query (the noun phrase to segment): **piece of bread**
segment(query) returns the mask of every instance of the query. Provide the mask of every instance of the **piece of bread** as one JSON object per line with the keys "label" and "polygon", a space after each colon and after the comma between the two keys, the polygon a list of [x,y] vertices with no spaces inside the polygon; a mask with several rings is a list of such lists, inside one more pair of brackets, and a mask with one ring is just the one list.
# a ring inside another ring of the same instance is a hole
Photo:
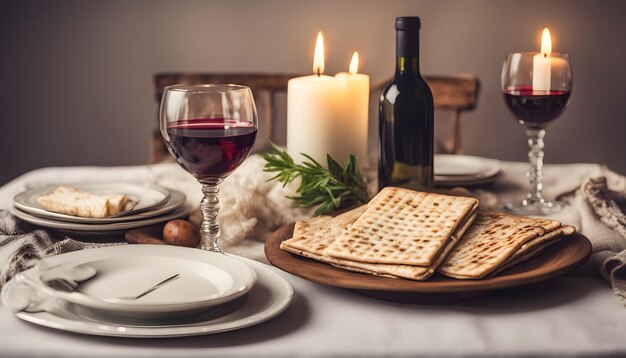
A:
{"label": "piece of bread", "polygon": [[[541,237],[561,227],[561,223],[554,220],[538,219],[516,216],[500,212],[481,212],[474,224],[455,248],[448,256],[438,269],[438,272],[450,277],[464,279],[479,279],[489,275],[515,256],[516,252],[520,251],[518,257],[528,252],[535,246],[552,239],[554,234],[549,235],[542,238]],[[524,244],[528,243],[535,239],[535,243],[523,248]],[[561,235],[560,230],[556,236]]]}
{"label": "piece of bread", "polygon": [[127,200],[124,195],[113,194],[103,195],[96,195],[70,187],[60,186],[51,193],[37,197],[36,202],[43,208],[50,211],[76,216],[95,218],[105,218],[119,212],[124,209]]}
{"label": "piece of bread", "polygon": [[413,265],[431,268],[438,260],[458,227],[467,221],[478,207],[478,200],[474,198],[449,196],[440,194],[419,192],[407,189],[386,187],[370,203],[367,209],[354,224],[325,250],[324,255],[339,259],[368,263]]}
{"label": "piece of bread", "polygon": [[109,216],[118,214],[125,210],[126,206],[129,201],[129,199],[126,195],[122,194],[99,194],[97,195],[107,200],[109,204]]}

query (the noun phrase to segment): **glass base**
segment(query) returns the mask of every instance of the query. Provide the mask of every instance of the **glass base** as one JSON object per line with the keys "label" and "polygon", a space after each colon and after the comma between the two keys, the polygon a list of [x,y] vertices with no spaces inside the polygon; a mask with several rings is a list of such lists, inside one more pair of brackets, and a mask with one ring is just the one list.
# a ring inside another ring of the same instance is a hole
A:
{"label": "glass base", "polygon": [[217,242],[210,243],[208,242],[203,242],[201,246],[199,247],[203,250],[220,253],[223,253],[223,251],[217,244]]}
{"label": "glass base", "polygon": [[504,205],[503,209],[514,214],[522,215],[543,216],[551,215],[560,212],[564,207],[558,202],[552,202],[543,200],[539,201],[532,202],[526,199],[521,202],[513,203],[509,203]]}

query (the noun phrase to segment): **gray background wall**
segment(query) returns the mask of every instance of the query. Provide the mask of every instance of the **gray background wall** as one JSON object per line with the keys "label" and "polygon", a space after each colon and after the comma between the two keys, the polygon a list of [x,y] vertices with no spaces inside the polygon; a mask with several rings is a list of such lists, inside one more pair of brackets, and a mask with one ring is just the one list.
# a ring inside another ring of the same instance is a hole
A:
{"label": "gray background wall", "polygon": [[[361,52],[362,72],[370,74],[374,82],[391,76],[394,68],[394,17],[402,15],[418,15],[422,17],[421,71],[430,74],[476,73],[483,82],[479,108],[468,116],[464,136],[466,153],[508,160],[526,160],[525,134],[506,109],[500,94],[500,70],[506,53],[538,49],[541,28],[550,26],[556,51],[571,53],[576,81],[568,111],[548,129],[546,162],[600,162],[626,174],[626,64],[626,1],[309,1],[208,1],[132,0],[60,1],[0,0],[0,184],[26,171],[44,166],[141,164],[147,162],[149,137],[155,123],[156,104],[153,95],[152,74],[165,71],[310,72],[315,35],[321,29],[326,34],[327,74],[346,70],[352,50]],[[372,116],[370,130],[376,134],[376,118]]]}

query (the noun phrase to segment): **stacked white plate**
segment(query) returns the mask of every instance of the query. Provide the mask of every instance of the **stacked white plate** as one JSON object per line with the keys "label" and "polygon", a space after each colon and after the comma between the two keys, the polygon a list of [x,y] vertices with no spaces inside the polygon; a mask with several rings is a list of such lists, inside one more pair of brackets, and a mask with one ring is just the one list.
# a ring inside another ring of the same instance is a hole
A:
{"label": "stacked white plate", "polygon": [[464,155],[459,155],[437,154],[434,158],[434,176],[435,184],[441,186],[464,186],[483,185],[495,182],[501,173],[501,164],[498,160]]}
{"label": "stacked white plate", "polygon": [[[1,294],[3,306],[13,310],[18,318],[43,326],[84,334],[129,337],[170,337],[208,334],[237,329],[260,323],[281,313],[289,304],[293,296],[293,290],[289,283],[265,265],[238,257],[196,249],[159,245],[120,245],[73,252],[43,259],[37,266],[21,273],[3,286]],[[65,292],[52,288],[49,278],[70,277],[70,272],[80,272],[95,269],[96,275],[82,283],[74,292]],[[176,277],[139,298],[134,298],[167,278]]]}
{"label": "stacked white plate", "polygon": [[46,210],[37,203],[37,197],[53,192],[58,186],[46,186],[25,191],[15,196],[13,200],[13,214],[23,220],[39,226],[50,228],[70,234],[81,235],[88,235],[101,234],[105,235],[120,234],[128,230],[159,223],[182,217],[188,214],[189,210],[186,205],[186,196],[181,192],[154,185],[127,183],[81,183],[67,185],[87,192],[103,194],[109,193],[124,194],[132,199],[136,203],[132,208],[118,216],[105,218],[90,218],[67,215]]}

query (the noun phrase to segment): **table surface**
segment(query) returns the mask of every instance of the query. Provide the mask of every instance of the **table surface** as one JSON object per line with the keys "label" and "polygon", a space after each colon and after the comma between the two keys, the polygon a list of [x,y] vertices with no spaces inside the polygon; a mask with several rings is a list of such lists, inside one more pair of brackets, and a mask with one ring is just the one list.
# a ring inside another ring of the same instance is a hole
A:
{"label": "table surface", "polygon": [[[0,309],[0,356],[75,357],[228,357],[251,356],[259,357],[389,356],[571,356],[605,356],[626,355],[626,309],[616,301],[609,286],[598,277],[582,276],[567,276],[528,286],[505,290],[458,304],[444,306],[399,304],[376,300],[345,290],[322,286],[275,269],[293,285],[296,294],[293,303],[283,314],[263,324],[237,331],[206,336],[170,339],[125,339],[77,335],[40,327],[19,320],[6,309]],[[11,196],[36,178],[60,179],[68,175],[79,181],[81,172],[86,177],[102,172],[103,168],[53,168],[23,176],[0,188],[0,208],[8,208]],[[546,172],[547,182],[557,182],[562,177],[560,189],[564,191],[566,183],[575,189],[577,177],[594,169],[593,165],[548,166]],[[504,163],[505,177],[492,189],[510,192],[511,186],[523,172],[523,164]],[[245,249],[249,257],[263,261],[262,242],[249,239]],[[118,173],[126,173],[137,180],[146,167],[117,168]]]}

